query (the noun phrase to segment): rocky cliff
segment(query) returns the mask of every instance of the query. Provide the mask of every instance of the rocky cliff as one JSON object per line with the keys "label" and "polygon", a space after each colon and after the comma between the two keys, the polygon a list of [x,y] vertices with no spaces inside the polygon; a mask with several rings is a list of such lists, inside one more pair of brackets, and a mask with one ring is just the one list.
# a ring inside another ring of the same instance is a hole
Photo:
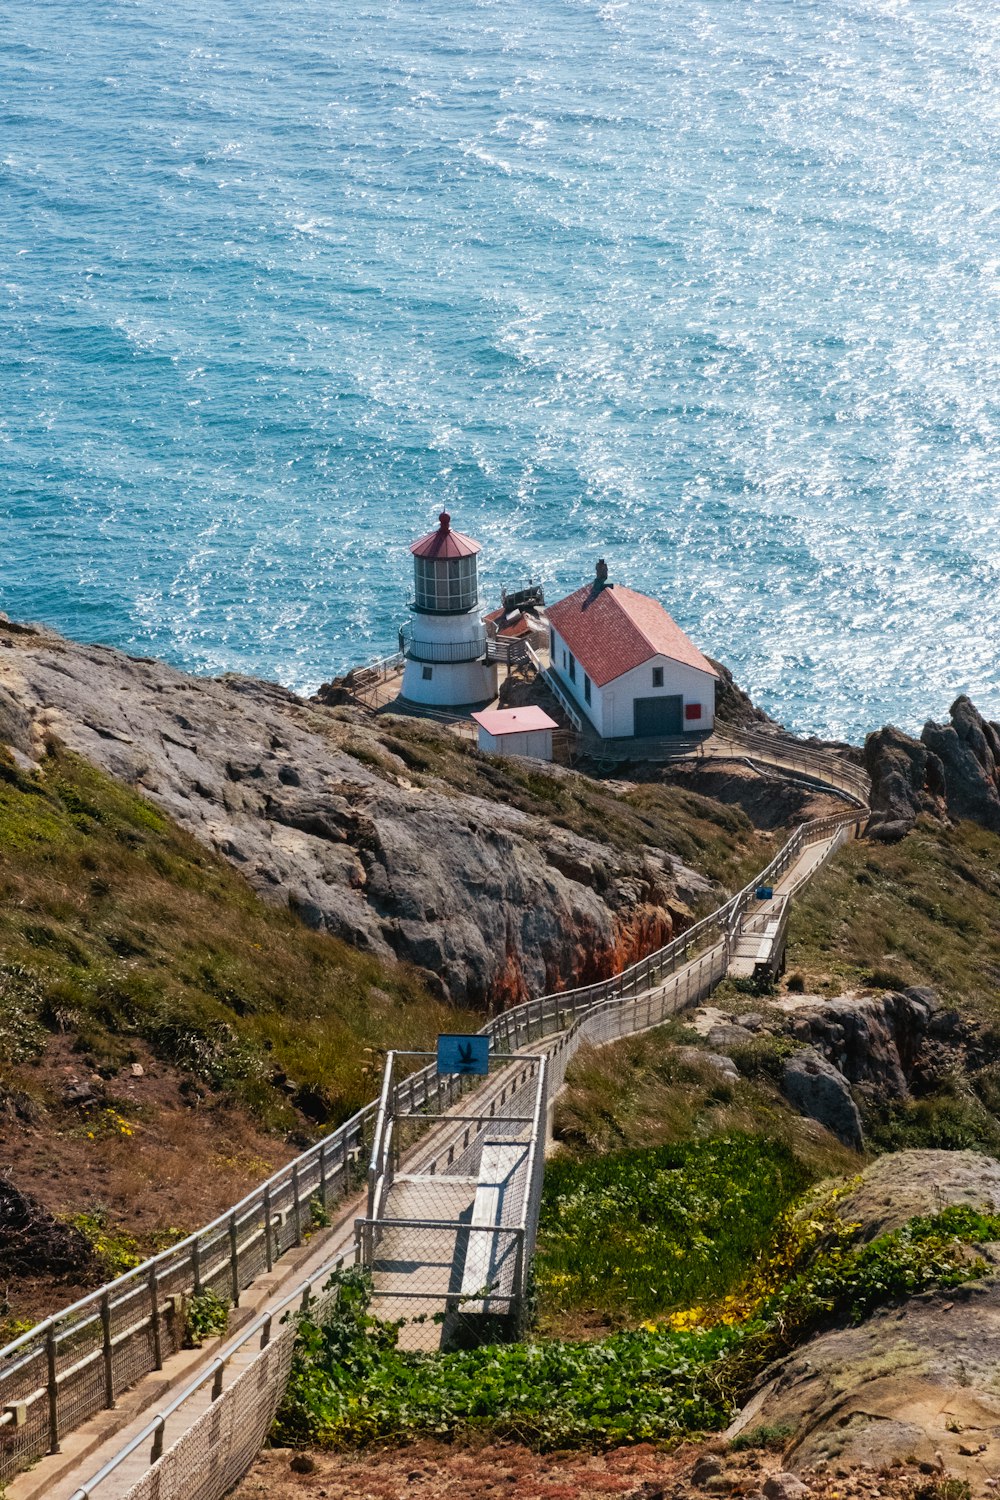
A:
{"label": "rocky cliff", "polygon": [[[993,1494],[1000,1461],[1000,1409],[995,1378],[1000,1351],[1000,1245],[976,1246],[983,1263],[981,1278],[949,1291],[929,1292],[878,1313],[860,1326],[826,1332],[768,1370],[728,1434],[731,1438],[761,1427],[789,1435],[783,1461],[794,1471],[825,1469],[842,1476],[857,1467],[881,1472],[908,1462],[918,1463],[925,1473],[955,1475],[970,1487],[925,1491],[929,1494]],[[901,1225],[915,1214],[933,1214],[950,1205],[962,1204],[995,1212],[1000,1208],[1000,1164],[973,1151],[904,1151],[876,1161],[837,1207],[845,1220],[860,1223],[865,1239]]]}
{"label": "rocky cliff", "polygon": [[[24,769],[36,763],[53,737],[160,805],[184,827],[233,863],[264,898],[291,906],[310,927],[327,930],[376,955],[410,961],[443,998],[483,1008],[602,977],[669,939],[710,885],[676,859],[651,846],[659,840],[633,819],[627,839],[576,833],[551,802],[583,779],[553,767],[537,798],[520,798],[517,777],[483,761],[435,726],[421,726],[415,742],[413,722],[381,718],[375,731],[370,715],[306,703],[278,686],[240,677],[206,681],[100,646],[84,646],[7,622],[0,624],[0,735]],[[443,754],[466,757],[466,787],[417,772]],[[607,793],[607,806],[591,808],[590,827],[613,821],[615,793]],[[551,818],[532,810],[549,805]]]}
{"label": "rocky cliff", "polygon": [[864,762],[872,780],[872,817],[869,834],[888,842],[905,836],[922,812],[938,818],[969,819],[993,831],[1000,831],[1000,724],[985,720],[968,697],[962,695],[951,706],[949,724],[926,723],[919,741],[890,726],[867,737]]}

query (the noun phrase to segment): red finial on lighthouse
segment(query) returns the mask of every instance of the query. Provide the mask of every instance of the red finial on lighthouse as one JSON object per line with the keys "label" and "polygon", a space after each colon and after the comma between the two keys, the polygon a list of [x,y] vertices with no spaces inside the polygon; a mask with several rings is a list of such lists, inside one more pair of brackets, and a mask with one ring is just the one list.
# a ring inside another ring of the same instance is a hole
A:
{"label": "red finial on lighthouse", "polygon": [[450,529],[450,523],[451,519],[450,515],[447,511],[443,510],[439,516],[440,529],[442,533],[447,533]]}

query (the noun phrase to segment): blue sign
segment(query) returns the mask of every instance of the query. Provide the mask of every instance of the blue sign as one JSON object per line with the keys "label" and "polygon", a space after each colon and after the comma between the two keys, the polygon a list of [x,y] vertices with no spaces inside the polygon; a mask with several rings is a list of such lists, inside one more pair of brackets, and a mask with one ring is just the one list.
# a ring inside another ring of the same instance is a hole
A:
{"label": "blue sign", "polygon": [[489,1037],[480,1035],[459,1035],[443,1034],[438,1037],[437,1054],[437,1069],[439,1074],[455,1074],[484,1075],[488,1074],[489,1050]]}

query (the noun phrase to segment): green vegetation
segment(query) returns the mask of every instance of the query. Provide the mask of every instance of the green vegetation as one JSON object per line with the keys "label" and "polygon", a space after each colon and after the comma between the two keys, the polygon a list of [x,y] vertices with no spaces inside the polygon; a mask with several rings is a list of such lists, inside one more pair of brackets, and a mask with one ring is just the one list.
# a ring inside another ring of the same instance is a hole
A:
{"label": "green vegetation", "polygon": [[107,1213],[100,1208],[87,1212],[80,1212],[68,1217],[66,1222],[81,1233],[90,1246],[94,1256],[97,1269],[102,1280],[113,1280],[140,1264],[143,1258],[139,1245],[133,1236],[110,1224]]}
{"label": "green vegetation", "polygon": [[[752,1080],[724,1078],[686,1045],[701,1039],[678,1020],[650,1032],[602,1048],[582,1047],[571,1064],[566,1087],[557,1104],[554,1133],[566,1151],[579,1159],[630,1148],[671,1144],[732,1134],[760,1134],[767,1142],[779,1142],[790,1148],[812,1178],[852,1170],[858,1158],[831,1138],[803,1128],[802,1122],[780,1097],[771,1077],[766,1039],[757,1048],[758,1076]],[[780,1039],[770,1039],[780,1052]]]}
{"label": "green vegetation", "polygon": [[475,1020],[435,1002],[405,966],[388,968],[328,936],[307,931],[290,912],[267,907],[236,874],[144,801],[75,756],[56,747],[36,774],[26,776],[0,755],[0,1038],[0,1075],[24,1088],[28,1072],[54,1032],[69,1035],[83,1065],[109,1078],[135,1058],[134,1039],[143,1038],[161,1058],[254,1110],[269,1126],[292,1125],[296,1119],[272,1078],[279,1072],[308,1088],[327,1119],[342,1119],[372,1095],[380,1047],[426,1045],[439,1030],[471,1027]]}
{"label": "green vegetation", "polygon": [[228,1326],[230,1309],[228,1303],[210,1289],[206,1288],[190,1297],[185,1304],[184,1348],[200,1348],[206,1339],[224,1334]]}
{"label": "green vegetation", "polygon": [[755,1298],[750,1287],[745,1321],[729,1321],[726,1307],[691,1327],[646,1327],[585,1344],[559,1341],[485,1346],[466,1352],[429,1354],[400,1351],[397,1325],[380,1322],[369,1314],[370,1285],[366,1273],[354,1268],[337,1276],[339,1299],[324,1322],[301,1313],[293,1372],[276,1424],[275,1439],[283,1444],[346,1447],[376,1441],[471,1432],[526,1442],[543,1449],[655,1441],[722,1426],[763,1365],[826,1325],[862,1320],[873,1309],[931,1287],[953,1287],[975,1276],[983,1268],[966,1247],[1000,1235],[1000,1219],[954,1208],[858,1247],[849,1242],[851,1231],[841,1225],[829,1247],[809,1252],[806,1268],[794,1270],[777,1290]]}
{"label": "green vegetation", "polygon": [[995,1023],[1000,993],[1000,841],[996,835],[968,822],[950,828],[923,818],[915,830],[897,845],[852,842],[795,897],[789,929],[789,967],[799,972],[805,988],[835,992],[855,986],[894,988],[928,984],[963,1011]]}
{"label": "green vegetation", "polygon": [[548,1166],[545,1177],[536,1272],[540,1307],[546,1317],[573,1311],[595,1312],[611,1323],[628,1325],[679,1306],[723,1297],[744,1280],[747,1266],[756,1260],[771,1239],[780,1214],[806,1188],[811,1176],[786,1145],[760,1137],[738,1135],[620,1153],[581,1162],[557,1158]]}

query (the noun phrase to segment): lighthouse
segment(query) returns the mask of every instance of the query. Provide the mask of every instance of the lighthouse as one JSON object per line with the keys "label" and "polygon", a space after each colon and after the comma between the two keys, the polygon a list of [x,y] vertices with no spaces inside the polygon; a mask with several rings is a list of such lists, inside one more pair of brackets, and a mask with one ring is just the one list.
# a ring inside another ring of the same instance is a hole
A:
{"label": "lighthouse", "polygon": [[400,632],[405,660],[401,697],[416,703],[445,709],[490,702],[497,694],[497,664],[487,660],[487,638],[479,612],[477,558],[481,546],[471,538],[451,528],[450,514],[441,512],[438,528],[410,545],[414,561],[414,589],[410,623]]}

